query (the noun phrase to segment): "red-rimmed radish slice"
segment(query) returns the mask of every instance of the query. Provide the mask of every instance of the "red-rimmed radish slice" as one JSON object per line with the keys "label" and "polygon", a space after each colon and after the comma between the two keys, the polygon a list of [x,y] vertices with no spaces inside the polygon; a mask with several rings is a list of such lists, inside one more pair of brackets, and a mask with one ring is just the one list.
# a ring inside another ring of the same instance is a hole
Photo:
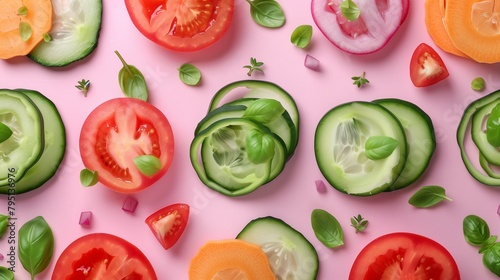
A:
{"label": "red-rimmed radish slice", "polygon": [[390,39],[399,28],[401,24],[404,20],[410,3],[403,4],[406,0],[355,0],[354,2],[361,11],[359,18],[349,22],[342,14],[340,10],[339,5],[342,0],[312,0],[311,10],[314,21],[320,30],[330,42],[339,48],[349,53],[356,54],[366,54],[375,52],[385,46]]}

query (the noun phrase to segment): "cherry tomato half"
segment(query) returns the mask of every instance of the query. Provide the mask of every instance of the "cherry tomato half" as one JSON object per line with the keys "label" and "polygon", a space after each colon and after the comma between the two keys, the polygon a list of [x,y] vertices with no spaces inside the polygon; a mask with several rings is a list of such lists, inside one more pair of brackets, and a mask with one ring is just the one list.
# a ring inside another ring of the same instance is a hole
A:
{"label": "cherry tomato half", "polygon": [[133,23],[142,34],[154,42],[168,49],[175,51],[195,51],[208,47],[220,39],[227,31],[232,21],[234,10],[234,0],[125,0],[126,7]]}
{"label": "cherry tomato half", "polygon": [[[174,150],[174,141],[172,129],[165,115],[158,109],[149,103],[135,98],[117,98],[105,102],[92,111],[83,124],[80,136],[80,152],[85,167],[98,173],[99,182],[115,191],[123,193],[131,193],[140,191],[151,185],[162,177],[170,167]],[[155,175],[147,176],[141,173],[134,163],[134,158],[141,155],[152,155],[160,159],[161,168]]]}
{"label": "cherry tomato half", "polygon": [[410,74],[411,80],[416,87],[424,87],[432,85],[444,79],[450,75],[443,61],[437,52],[431,47],[425,43],[421,43],[415,50],[411,58],[410,65]]}
{"label": "cherry tomato half", "polygon": [[181,203],[173,204],[159,210],[149,216],[145,221],[157,239],[164,248],[166,250],[173,246],[178,240],[186,227],[189,215],[189,205]]}
{"label": "cherry tomato half", "polygon": [[151,264],[147,258],[136,246],[121,238],[110,234],[102,233],[92,233],[79,238],[74,241],[62,252],[57,261],[51,279],[54,280],[59,280],[63,279],[67,280],[100,279],[130,279],[157,280],[156,274]]}
{"label": "cherry tomato half", "polygon": [[358,255],[354,262],[349,275],[349,280],[369,280],[378,279],[395,280],[406,279],[437,280],[460,280],[460,275],[457,264],[450,253],[441,245],[433,240],[423,236],[411,233],[398,232],[381,236],[368,244]]}

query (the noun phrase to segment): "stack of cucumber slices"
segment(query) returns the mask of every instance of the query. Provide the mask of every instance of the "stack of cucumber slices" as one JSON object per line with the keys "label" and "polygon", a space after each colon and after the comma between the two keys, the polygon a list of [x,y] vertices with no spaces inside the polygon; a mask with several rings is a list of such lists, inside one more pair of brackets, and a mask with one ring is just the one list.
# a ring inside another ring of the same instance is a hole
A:
{"label": "stack of cucumber slices", "polygon": [[0,194],[20,194],[36,189],[53,177],[62,161],[65,153],[66,141],[65,127],[58,111],[54,103],[38,91],[23,89],[12,90],[8,89],[0,89],[0,122],[9,132],[0,144]]}
{"label": "stack of cucumber slices", "polygon": [[207,186],[227,196],[240,196],[251,192],[274,179],[282,172],[286,163],[292,156],[298,143],[299,133],[299,113],[295,102],[290,94],[275,84],[266,81],[244,80],[228,84],[217,92],[210,103],[208,113],[198,124],[195,130],[195,136],[191,144],[190,153],[191,162],[200,180]]}
{"label": "stack of cucumber slices", "polygon": [[410,185],[418,179],[425,171],[433,155],[436,145],[434,129],[432,122],[428,115],[416,105],[407,101],[392,98],[375,100],[371,102],[359,101],[344,103],[333,108],[324,115],[318,124],[315,135],[315,152],[316,160],[320,170],[329,183],[338,190],[351,195],[366,196],[373,195],[381,192],[401,189]]}

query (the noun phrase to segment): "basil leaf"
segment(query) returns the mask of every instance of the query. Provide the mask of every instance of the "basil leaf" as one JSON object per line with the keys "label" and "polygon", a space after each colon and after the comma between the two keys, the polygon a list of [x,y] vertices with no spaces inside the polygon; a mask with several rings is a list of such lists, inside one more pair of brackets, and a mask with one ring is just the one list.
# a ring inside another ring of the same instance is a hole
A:
{"label": "basil leaf", "polygon": [[321,243],[330,248],[338,247],[344,245],[344,236],[342,228],[340,224],[336,218],[332,215],[326,211],[321,209],[313,209],[311,216],[311,224],[314,232],[317,238]]}
{"label": "basil leaf", "polygon": [[28,13],[28,9],[27,7],[23,5],[24,6],[21,6],[18,10],[17,15],[22,16],[26,16]]}
{"label": "basil leaf", "polygon": [[481,246],[480,250],[479,248],[479,253],[483,253],[491,248],[496,242],[498,238],[497,236],[490,236]]}
{"label": "basil leaf", "polygon": [[118,76],[120,87],[125,96],[140,99],[146,101],[148,100],[148,90],[146,82],[144,77],[140,71],[135,66],[127,64],[123,58],[118,51],[114,51],[119,58],[123,65],[119,72]]}
{"label": "basil leaf", "polygon": [[487,268],[497,276],[500,277],[500,243],[497,242],[492,245],[488,250],[484,252],[483,256],[483,260],[482,260],[485,267]]}
{"label": "basil leaf", "polygon": [[279,101],[273,99],[261,98],[255,101],[249,106],[245,110],[242,117],[250,119],[263,124],[268,124],[280,117],[285,111],[285,109]]}
{"label": "basil leaf", "polygon": [[2,238],[5,234],[6,233],[8,228],[9,218],[10,216],[5,215],[1,214],[0,215],[0,238]]}
{"label": "basil leaf", "polygon": [[22,41],[25,42],[29,40],[31,38],[32,34],[32,28],[30,24],[26,22],[20,22],[19,27],[19,31]]}
{"label": "basil leaf", "polygon": [[418,208],[427,208],[432,206],[446,199],[446,200],[453,201],[448,197],[446,196],[444,188],[439,186],[424,186],[412,195],[408,201],[408,203]]}
{"label": "basil leaf", "polygon": [[292,32],[291,39],[292,44],[300,48],[304,48],[308,46],[312,37],[313,31],[312,26],[310,25],[300,25]]}
{"label": "basil leaf", "polygon": [[19,230],[19,248],[18,246],[19,254],[19,259],[24,268],[30,273],[32,280],[34,276],[42,272],[49,264],[53,256],[54,244],[54,237],[51,229],[43,217],[39,216],[23,224]]}
{"label": "basil leaf", "polygon": [[0,143],[1,143],[5,141],[10,138],[13,133],[11,129],[6,125],[1,122],[0,123]]}
{"label": "basil leaf", "polygon": [[490,230],[488,225],[485,220],[484,220],[478,216],[474,215],[469,215],[464,218],[463,223],[463,232],[465,240],[470,244],[474,246],[480,246],[487,241],[490,236]]}
{"label": "basil leaf", "polygon": [[398,141],[390,137],[384,136],[372,136],[367,139],[365,146],[365,153],[366,157],[372,160],[378,160],[383,159],[391,155],[393,151],[398,147]]}
{"label": "basil leaf", "polygon": [[342,14],[347,20],[352,21],[358,19],[358,18],[360,14],[360,10],[356,4],[351,0],[344,0],[339,4],[341,11]]}
{"label": "basil leaf", "polygon": [[98,181],[98,172],[85,168],[86,169],[82,169],[80,173],[80,181],[83,186],[87,187],[95,185]]}
{"label": "basil leaf", "polygon": [[245,140],[246,149],[248,158],[251,162],[255,164],[259,164],[264,163],[270,160],[274,157],[275,149],[275,143],[273,138],[270,134],[264,133],[256,129],[253,129],[247,133]]}
{"label": "basil leaf", "polygon": [[0,266],[0,280],[14,280],[15,278],[14,272],[13,272],[7,268],[2,266]]}
{"label": "basil leaf", "polygon": [[486,127],[486,132],[487,140],[489,143],[495,147],[500,147],[500,104],[497,104],[492,110],[487,120]]}
{"label": "basil leaf", "polygon": [[264,27],[271,28],[277,28],[283,26],[285,22],[285,16],[281,7],[279,3],[274,0],[246,0],[250,5],[250,13],[254,21],[258,24]]}
{"label": "basil leaf", "polygon": [[142,155],[135,158],[134,157],[134,162],[139,171],[146,176],[151,177],[158,173],[161,169],[162,168],[162,164],[159,158],[155,156],[151,155]]}
{"label": "basil leaf", "polygon": [[201,78],[201,73],[198,68],[191,64],[186,64],[181,65],[178,70],[179,72],[179,77],[181,81],[187,85],[194,86],[198,84],[200,82]]}

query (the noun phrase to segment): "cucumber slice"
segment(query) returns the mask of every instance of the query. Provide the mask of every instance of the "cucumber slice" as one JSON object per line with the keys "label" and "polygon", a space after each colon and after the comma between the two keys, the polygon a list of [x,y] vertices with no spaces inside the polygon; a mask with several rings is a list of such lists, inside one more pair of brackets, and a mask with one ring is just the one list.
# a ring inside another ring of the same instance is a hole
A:
{"label": "cucumber slice", "polygon": [[43,41],[27,56],[43,66],[58,67],[64,66],[87,57],[97,47],[102,19],[102,0],[53,0],[52,2],[54,11],[53,26],[49,34],[52,39],[48,42]]}
{"label": "cucumber slice", "polygon": [[408,186],[417,180],[424,172],[427,168],[436,148],[436,142],[434,128],[431,118],[420,108],[416,105],[410,102],[398,99],[391,98],[387,99],[381,99],[372,101],[381,105],[393,113],[402,125],[404,129],[408,147],[408,156],[404,167],[400,175],[396,181],[388,190],[396,190]]}
{"label": "cucumber slice", "polygon": [[[330,184],[339,191],[354,195],[364,196],[373,195],[386,190],[394,183],[399,176],[405,164],[407,156],[407,144],[404,131],[400,123],[393,114],[382,106],[374,103],[360,101],[345,103],[335,107],[325,114],[320,121],[316,129],[314,145],[316,160],[320,170]],[[398,141],[398,146],[388,157],[378,160],[370,160],[365,155],[365,143],[370,136],[385,136],[390,137]]]}
{"label": "cucumber slice", "polygon": [[494,165],[500,165],[500,150],[489,143],[487,139],[486,129],[483,129],[486,122],[491,112],[496,105],[500,103],[500,98],[485,105],[479,109],[472,115],[471,122],[471,137],[479,151],[486,161]]}
{"label": "cucumber slice", "polygon": [[[15,185],[15,194],[22,194],[36,189],[40,187],[53,177],[58,169],[65,155],[66,141],[65,126],[55,104],[41,93],[37,91],[22,89],[15,90],[26,94],[36,105],[43,116],[45,146],[42,154],[40,158],[33,166],[28,169],[26,173]],[[1,187],[0,194],[12,194],[12,188]]]}
{"label": "cucumber slice", "polygon": [[[498,170],[500,167],[500,166],[496,165],[493,165],[489,162],[486,159],[483,154],[479,154],[479,161],[481,166],[488,176],[492,177],[493,178],[500,179],[500,174]],[[496,171],[494,169],[495,167]]]}
{"label": "cucumber slice", "polygon": [[12,136],[0,144],[0,186],[9,186],[10,182],[12,187],[13,180],[18,181],[25,175],[26,171],[38,161],[43,151],[44,145],[44,132],[43,119],[40,111],[32,100],[22,93],[12,90],[4,89],[0,89],[0,122],[8,126],[13,132]]}
{"label": "cucumber slice", "polygon": [[319,266],[319,261],[317,252],[312,244],[299,232],[282,220],[269,216],[267,217],[257,218],[246,225],[236,238],[242,240],[255,244],[261,247],[268,257],[272,269],[276,276],[276,279],[291,279],[312,280],[316,279]]}

